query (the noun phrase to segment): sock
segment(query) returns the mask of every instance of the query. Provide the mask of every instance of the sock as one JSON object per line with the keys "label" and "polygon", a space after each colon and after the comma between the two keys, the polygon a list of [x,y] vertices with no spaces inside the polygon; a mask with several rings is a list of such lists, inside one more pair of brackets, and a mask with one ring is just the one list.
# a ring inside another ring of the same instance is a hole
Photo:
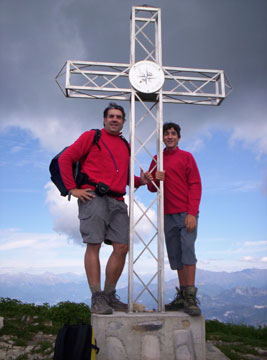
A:
{"label": "sock", "polygon": [[104,292],[108,294],[109,293],[110,293],[115,290],[116,284],[111,284],[105,283],[104,290]]}
{"label": "sock", "polygon": [[101,291],[100,284],[96,284],[92,285],[89,285],[92,295],[97,291]]}

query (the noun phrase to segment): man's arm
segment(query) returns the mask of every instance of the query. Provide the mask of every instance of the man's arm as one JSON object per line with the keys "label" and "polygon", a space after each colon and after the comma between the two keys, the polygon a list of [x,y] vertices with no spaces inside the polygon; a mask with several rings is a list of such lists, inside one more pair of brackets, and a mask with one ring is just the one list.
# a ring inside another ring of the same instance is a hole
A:
{"label": "man's arm", "polygon": [[91,145],[92,145],[95,132],[96,131],[92,130],[84,133],[71,145],[65,150],[59,158],[58,163],[59,161],[59,167],[62,178],[65,186],[69,191],[77,188],[73,175],[73,164],[80,160],[84,156],[89,153]]}
{"label": "man's arm", "polygon": [[148,172],[144,172],[141,168],[140,173],[140,177],[136,176],[134,176],[134,187],[137,188],[140,186],[148,184],[153,180],[152,175]]}

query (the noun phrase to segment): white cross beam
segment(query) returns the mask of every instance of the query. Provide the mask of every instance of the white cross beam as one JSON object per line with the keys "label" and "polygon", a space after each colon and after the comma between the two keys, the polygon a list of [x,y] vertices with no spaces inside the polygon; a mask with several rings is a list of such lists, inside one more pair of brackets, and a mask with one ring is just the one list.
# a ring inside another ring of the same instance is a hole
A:
{"label": "white cross beam", "polygon": [[[64,66],[56,77],[57,82],[66,97],[126,101],[130,101],[132,89],[129,82],[129,72],[132,66],[131,64],[99,62],[79,61],[68,60]],[[163,102],[168,103],[196,104],[201,105],[219,105],[231,91],[231,85],[226,76],[223,70],[198,69],[177,67],[173,67],[161,66],[165,76],[165,81],[162,88]],[[64,88],[60,82],[61,75],[65,75],[66,82]]]}
{"label": "white cross beam", "polygon": [[[129,206],[130,224],[128,286],[128,294],[129,312],[133,311],[133,304],[141,298],[142,294],[146,291],[157,304],[158,311],[164,311],[164,248],[163,225],[163,185],[161,184],[155,198],[145,207],[135,194],[134,185],[134,178],[135,166],[143,168],[141,164],[144,151],[152,159],[154,154],[150,153],[150,145],[151,139],[156,138],[158,168],[163,170],[162,143],[163,103],[191,104],[206,105],[219,105],[231,91],[231,85],[223,70],[200,69],[162,66],[161,19],[161,8],[145,6],[133,6],[131,17],[131,51],[129,64],[117,63],[82,61],[67,61],[56,77],[57,82],[65,96],[71,98],[80,98],[123,101],[130,101],[130,131],[131,153],[130,176]],[[149,254],[156,265],[156,269],[149,280],[143,280],[137,265],[144,254]],[[150,225],[150,235],[143,235],[139,228],[142,221]],[[150,133],[143,133],[140,129],[149,118],[152,123],[149,128]],[[141,290],[134,293],[134,275],[141,286]],[[157,278],[157,294],[152,290],[151,286],[155,278]],[[154,207],[157,207],[157,219],[153,218],[151,214]],[[140,242],[136,246],[136,238]],[[61,80],[65,79],[64,85]]]}

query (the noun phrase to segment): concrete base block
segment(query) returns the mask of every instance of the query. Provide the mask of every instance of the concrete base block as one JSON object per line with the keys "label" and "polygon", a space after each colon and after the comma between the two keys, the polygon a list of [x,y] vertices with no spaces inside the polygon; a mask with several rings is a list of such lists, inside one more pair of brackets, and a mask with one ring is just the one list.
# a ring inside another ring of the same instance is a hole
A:
{"label": "concrete base block", "polygon": [[205,327],[205,321],[203,316],[195,317],[191,317],[183,312],[149,313],[130,313],[115,312],[111,315],[102,315],[92,314],[91,320],[98,346],[100,347],[100,351],[97,357],[98,360],[158,360],[162,359],[167,360],[206,360]]}

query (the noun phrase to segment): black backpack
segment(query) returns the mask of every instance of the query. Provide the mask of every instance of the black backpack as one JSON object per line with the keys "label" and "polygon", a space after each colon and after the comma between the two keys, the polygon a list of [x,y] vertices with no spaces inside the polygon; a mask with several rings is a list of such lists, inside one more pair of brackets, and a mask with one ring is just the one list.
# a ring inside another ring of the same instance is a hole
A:
{"label": "black backpack", "polygon": [[89,324],[77,324],[73,325],[65,324],[59,331],[55,342],[54,355],[53,360],[96,360],[96,355],[99,351],[96,342],[93,327]]}
{"label": "black backpack", "polygon": [[[58,160],[61,155],[68,147],[66,147],[52,159],[49,166],[49,170],[51,175],[51,179],[52,181],[56,186],[60,192],[61,196],[67,196],[69,192],[66,188],[65,186],[62,178],[60,172]],[[79,177],[81,170],[81,162],[80,160],[73,164],[73,176],[77,186],[77,188],[79,188],[81,184],[77,181],[80,176]],[[97,129],[93,129],[95,130],[94,140],[93,138],[93,144],[96,144],[99,148],[100,150],[100,147],[98,143],[101,136],[101,130]],[[120,134],[121,139],[125,142],[130,154],[130,148],[128,143],[126,139],[121,135]],[[82,158],[84,159],[86,158],[88,154],[87,154]],[[69,198],[70,200],[70,195]]]}

